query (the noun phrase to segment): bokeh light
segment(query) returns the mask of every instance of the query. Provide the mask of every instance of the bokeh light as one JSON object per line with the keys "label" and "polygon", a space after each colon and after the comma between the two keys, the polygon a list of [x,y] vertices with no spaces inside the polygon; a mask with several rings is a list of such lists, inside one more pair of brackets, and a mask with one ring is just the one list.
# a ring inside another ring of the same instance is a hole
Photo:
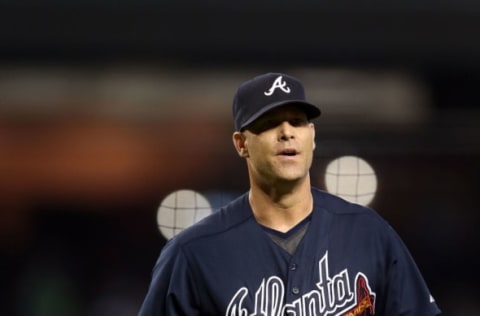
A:
{"label": "bokeh light", "polygon": [[343,198],[351,202],[366,205],[370,204],[375,196],[377,189],[377,177],[372,167],[362,158],[355,156],[343,156],[333,160],[327,165],[325,173],[325,183],[327,191]]}
{"label": "bokeh light", "polygon": [[212,212],[210,204],[206,198],[201,194],[192,190],[179,190],[171,193],[163,199],[158,209],[157,216],[157,223],[160,231],[165,238],[170,239],[188,227],[202,219]]}

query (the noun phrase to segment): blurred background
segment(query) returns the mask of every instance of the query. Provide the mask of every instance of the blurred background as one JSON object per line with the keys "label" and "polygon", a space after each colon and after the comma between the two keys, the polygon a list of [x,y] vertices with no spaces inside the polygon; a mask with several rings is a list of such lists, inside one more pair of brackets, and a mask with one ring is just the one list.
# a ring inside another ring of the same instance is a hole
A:
{"label": "blurred background", "polygon": [[480,173],[480,40],[480,2],[463,0],[380,2],[259,1],[221,2],[129,0],[119,1],[0,0],[0,232],[1,314],[26,316],[49,315],[136,315],[148,287],[152,267],[167,238],[158,230],[157,211],[167,194],[187,188],[205,196],[216,207],[248,190],[245,162],[236,155],[231,142],[231,103],[238,84],[258,74],[270,71],[288,72],[304,81],[308,98],[322,107],[322,117],[315,122],[317,147],[311,175],[313,184],[325,190],[327,165],[335,158],[351,154],[366,160],[375,173],[376,185],[369,204],[391,223],[409,247],[444,315],[478,315],[479,219],[478,192]]}

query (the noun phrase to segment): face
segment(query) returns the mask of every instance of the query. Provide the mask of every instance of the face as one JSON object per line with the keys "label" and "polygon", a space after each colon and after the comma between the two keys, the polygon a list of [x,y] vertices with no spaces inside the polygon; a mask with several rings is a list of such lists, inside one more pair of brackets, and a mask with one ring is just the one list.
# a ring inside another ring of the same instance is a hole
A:
{"label": "face", "polygon": [[239,154],[246,159],[251,180],[262,182],[267,185],[279,182],[291,182],[307,178],[312,162],[315,145],[314,139],[315,135],[314,125],[308,121],[306,114],[300,109],[292,105],[288,105],[271,110],[253,122],[242,132],[235,132],[233,137],[236,148]]}

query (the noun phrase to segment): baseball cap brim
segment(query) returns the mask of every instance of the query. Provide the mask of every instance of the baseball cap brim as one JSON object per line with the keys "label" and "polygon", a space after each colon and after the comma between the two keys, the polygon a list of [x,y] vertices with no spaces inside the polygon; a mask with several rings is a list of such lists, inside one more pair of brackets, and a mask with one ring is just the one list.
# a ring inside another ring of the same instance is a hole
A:
{"label": "baseball cap brim", "polygon": [[254,114],[246,121],[240,126],[241,131],[246,128],[246,127],[257,119],[264,114],[273,109],[276,108],[287,105],[292,105],[296,106],[301,109],[306,113],[308,120],[310,120],[319,117],[321,114],[321,110],[316,106],[303,100],[282,100],[284,101],[275,102],[268,105],[264,107],[260,110]]}

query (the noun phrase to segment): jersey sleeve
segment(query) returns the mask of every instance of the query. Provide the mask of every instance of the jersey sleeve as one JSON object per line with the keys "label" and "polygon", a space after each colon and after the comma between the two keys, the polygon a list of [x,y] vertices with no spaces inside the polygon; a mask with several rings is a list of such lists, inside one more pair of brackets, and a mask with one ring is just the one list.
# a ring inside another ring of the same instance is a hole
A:
{"label": "jersey sleeve", "polygon": [[199,315],[200,313],[195,303],[195,292],[193,280],[190,274],[187,261],[180,248],[173,243],[167,243],[160,255],[153,270],[152,280],[138,316],[161,316],[165,315],[174,316],[186,315],[191,316]]}
{"label": "jersey sleeve", "polygon": [[417,316],[415,315],[430,316],[439,315],[442,313],[434,300],[419,269],[407,248],[395,231],[389,227],[390,239],[389,264],[387,272],[386,294],[385,307],[385,315],[394,316]]}

